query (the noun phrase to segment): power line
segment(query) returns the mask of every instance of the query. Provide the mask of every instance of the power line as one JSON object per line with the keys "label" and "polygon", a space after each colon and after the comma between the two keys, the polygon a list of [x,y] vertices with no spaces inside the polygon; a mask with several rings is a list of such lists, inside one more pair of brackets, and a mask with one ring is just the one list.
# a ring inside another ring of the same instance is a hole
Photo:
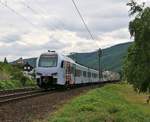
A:
{"label": "power line", "polygon": [[[40,30],[41,31],[38,26],[37,26],[34,24],[21,14],[19,13],[15,10],[7,5],[7,1],[4,3],[0,1],[0,4],[7,8],[8,9],[12,12],[19,16],[20,17],[25,21],[31,25],[38,30]],[[39,13],[37,12],[29,6],[27,4],[28,9],[33,10],[31,11],[37,14]],[[52,29],[55,30],[55,28]],[[25,5],[25,4],[24,3],[24,5]]]}
{"label": "power line", "polygon": [[[42,20],[45,21],[47,20],[45,14],[41,14],[41,11],[40,12],[36,10],[32,7],[30,7],[32,6],[27,3],[22,1],[21,3],[28,9],[34,13],[35,14],[36,14],[41,17]],[[53,31],[57,30],[57,26],[53,25],[51,26],[50,26],[52,30],[55,30]],[[49,32],[48,35],[49,36],[51,36]],[[37,2],[38,1],[34,2],[37,3]],[[41,7],[39,8],[41,9]],[[43,13],[43,12],[42,11],[42,13]]]}
{"label": "power line", "polygon": [[[65,25],[63,21],[60,21],[62,20],[57,17],[55,17],[56,21],[57,19],[60,25],[61,25],[61,29],[65,29],[62,27]],[[49,10],[45,7],[46,8],[43,7],[38,8],[44,13],[49,14]],[[37,0],[34,2],[38,4],[36,5],[40,5],[40,4],[38,0]],[[55,27],[57,28],[56,25]]]}
{"label": "power line", "polygon": [[35,14],[40,14],[33,9],[33,8],[24,2],[22,1],[21,3],[29,9]]}
{"label": "power line", "polygon": [[34,24],[25,17],[16,11],[12,8],[8,6],[8,5],[3,3],[3,2],[0,1],[1,5],[2,5],[8,9],[12,12],[19,16],[25,21],[34,27],[36,27]]}
{"label": "power line", "polygon": [[[30,5],[23,1],[21,3],[27,8],[35,14],[39,15],[45,22],[46,19],[44,14],[41,14],[41,12],[40,13],[36,10],[31,7]],[[52,30],[57,30],[57,26],[54,25],[50,27],[52,27]],[[40,7],[41,11],[42,9],[45,10],[47,9],[44,9]],[[60,24],[62,25],[62,21]],[[37,3],[37,2],[38,1],[34,2]],[[48,13],[47,11],[46,13]]]}
{"label": "power line", "polygon": [[[38,15],[39,16],[45,21],[45,17],[46,16],[42,15],[34,9],[28,4],[22,1],[21,3],[28,9],[33,12],[33,13]],[[53,30],[55,30],[54,26],[52,29]]]}
{"label": "power line", "polygon": [[74,0],[72,0],[73,4],[79,15],[85,27],[85,28],[89,34],[92,40],[93,39],[94,41],[94,38],[92,34],[85,21],[83,17],[76,4]]}
{"label": "power line", "polygon": [[[19,13],[15,10],[7,5],[7,3],[4,3],[0,1],[0,4],[7,8],[8,9],[12,12],[19,16],[20,17],[25,21],[31,25],[39,31],[43,32],[39,27],[39,26],[34,25],[34,24],[21,14]],[[6,39],[9,40],[10,42],[10,39]]]}

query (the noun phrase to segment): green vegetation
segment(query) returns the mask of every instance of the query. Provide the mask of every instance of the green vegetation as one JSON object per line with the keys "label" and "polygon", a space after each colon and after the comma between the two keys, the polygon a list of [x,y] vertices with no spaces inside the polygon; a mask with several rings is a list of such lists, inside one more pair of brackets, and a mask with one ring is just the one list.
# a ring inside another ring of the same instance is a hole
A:
{"label": "green vegetation", "polygon": [[146,94],[137,94],[130,85],[123,83],[121,84],[112,84],[104,86],[104,87],[89,91],[89,92],[76,98],[69,102],[53,114],[51,116],[47,121],[50,122],[149,122],[150,120],[150,105],[146,104],[145,105],[145,100]]}
{"label": "green vegetation", "polygon": [[[136,91],[141,92],[150,92],[150,35],[150,7],[143,8],[145,4],[139,5],[135,2],[132,0],[127,4],[132,7],[131,8],[130,12],[131,11],[130,15],[132,15],[136,14],[135,19],[129,23],[129,28],[131,36],[133,36],[135,41],[134,42],[130,47],[124,64],[124,75],[126,80],[131,84],[133,84],[134,87]],[[150,96],[149,99],[148,101],[150,101]]]}
{"label": "green vegetation", "polygon": [[23,87],[36,85],[34,84],[36,83],[32,80],[24,76],[21,70],[21,69],[16,66],[12,66],[11,64],[3,63],[0,62],[0,89],[11,89]]}

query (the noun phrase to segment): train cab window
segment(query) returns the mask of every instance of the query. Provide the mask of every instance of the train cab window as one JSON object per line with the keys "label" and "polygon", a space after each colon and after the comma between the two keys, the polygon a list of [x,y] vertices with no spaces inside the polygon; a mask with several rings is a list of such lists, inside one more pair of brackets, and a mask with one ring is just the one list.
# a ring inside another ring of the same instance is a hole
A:
{"label": "train cab window", "polygon": [[88,72],[88,76],[90,79],[91,75],[91,72]]}
{"label": "train cab window", "polygon": [[38,63],[39,67],[56,67],[57,65],[58,60],[58,56],[55,54],[51,55],[41,55],[39,61],[39,65]]}

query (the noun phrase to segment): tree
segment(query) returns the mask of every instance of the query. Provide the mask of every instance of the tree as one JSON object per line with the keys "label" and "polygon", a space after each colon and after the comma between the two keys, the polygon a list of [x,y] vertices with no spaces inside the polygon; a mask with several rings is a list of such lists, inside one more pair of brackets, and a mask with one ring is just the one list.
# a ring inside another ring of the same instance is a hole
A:
{"label": "tree", "polygon": [[136,2],[133,0],[131,0],[128,4],[127,2],[127,6],[128,6],[132,7],[130,8],[130,12],[129,15],[131,16],[137,13],[138,13],[138,14],[142,12],[145,5],[144,1],[140,6],[137,2]]}
{"label": "tree", "polygon": [[8,64],[7,58],[5,56],[4,61],[5,62],[3,63]]}
{"label": "tree", "polygon": [[[136,91],[141,92],[149,92],[150,94],[150,35],[150,8],[148,7],[144,8],[144,6],[139,5],[135,2],[132,0],[131,1],[131,2],[126,5],[132,6],[131,7],[130,11],[130,15],[132,15],[137,14],[134,19],[129,24],[129,28],[130,34],[133,38],[134,36],[134,43],[129,47],[127,56],[126,57],[124,63],[124,76],[127,81],[131,84],[132,84]],[[150,100],[150,96],[147,101],[148,103]]]}

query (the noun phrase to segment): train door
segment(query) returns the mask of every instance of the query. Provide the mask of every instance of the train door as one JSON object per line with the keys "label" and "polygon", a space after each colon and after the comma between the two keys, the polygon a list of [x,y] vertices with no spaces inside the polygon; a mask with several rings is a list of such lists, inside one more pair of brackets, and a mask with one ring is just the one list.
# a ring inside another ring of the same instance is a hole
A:
{"label": "train door", "polygon": [[73,79],[75,79],[73,74],[74,70],[73,66],[70,62],[66,62],[65,75],[66,83],[67,85],[71,85],[75,83],[75,80]]}
{"label": "train door", "polygon": [[69,85],[71,80],[71,67],[69,62],[65,62],[65,77],[66,85]]}
{"label": "train door", "polygon": [[76,65],[74,64],[72,64],[71,73],[72,71],[72,80],[73,84],[75,84],[76,78],[75,76],[76,72]]}

